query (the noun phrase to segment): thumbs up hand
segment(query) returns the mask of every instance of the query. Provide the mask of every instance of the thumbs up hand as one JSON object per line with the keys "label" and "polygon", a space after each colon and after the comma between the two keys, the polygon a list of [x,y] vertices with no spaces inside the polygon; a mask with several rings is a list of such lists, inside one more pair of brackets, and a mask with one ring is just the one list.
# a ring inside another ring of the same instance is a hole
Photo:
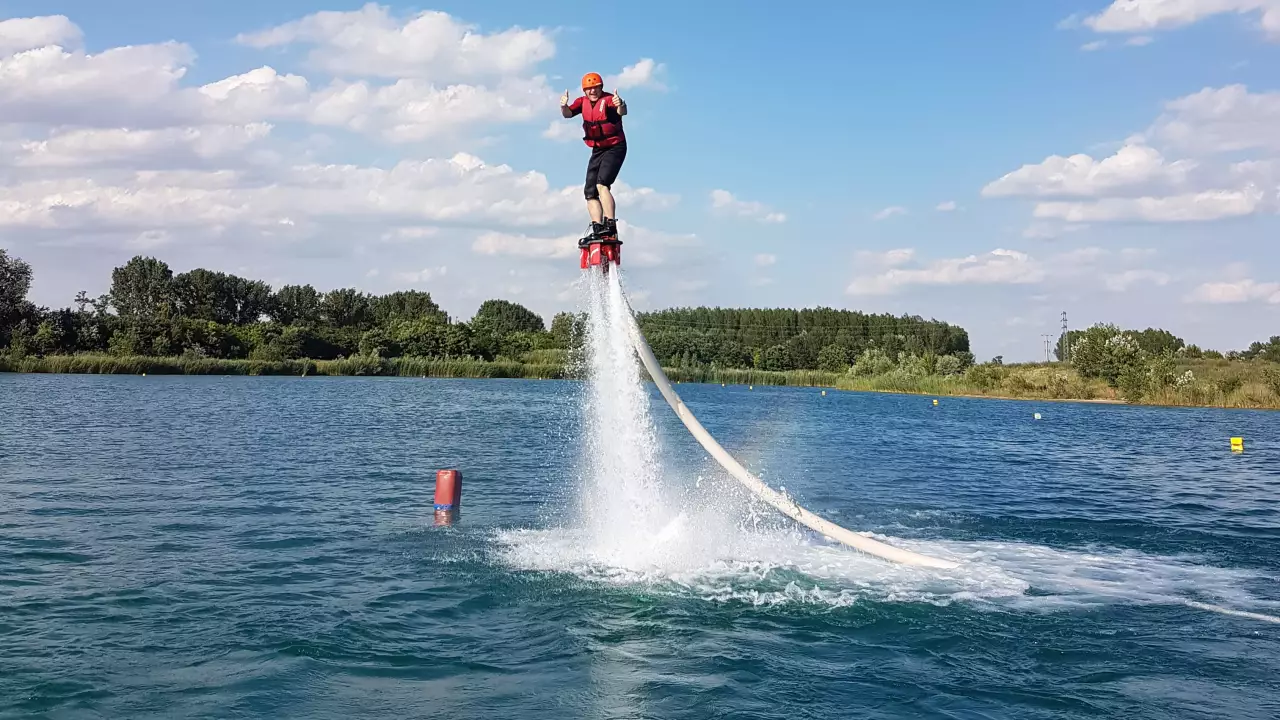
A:
{"label": "thumbs up hand", "polygon": [[569,102],[568,98],[569,96],[569,91],[566,89],[560,99],[560,103],[562,107],[567,106]]}
{"label": "thumbs up hand", "polygon": [[616,87],[613,96],[612,103],[615,108],[620,108],[624,103],[617,91]]}

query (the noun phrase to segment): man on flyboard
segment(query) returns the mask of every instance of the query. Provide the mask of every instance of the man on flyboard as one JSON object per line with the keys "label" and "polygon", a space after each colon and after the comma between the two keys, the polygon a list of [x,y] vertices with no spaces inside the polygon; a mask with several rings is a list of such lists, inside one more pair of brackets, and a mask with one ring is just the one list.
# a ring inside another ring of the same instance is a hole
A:
{"label": "man on flyboard", "polygon": [[587,166],[584,192],[591,221],[591,232],[579,241],[579,247],[585,250],[592,244],[616,246],[621,244],[617,237],[616,206],[610,189],[618,175],[626,155],[627,146],[621,118],[628,113],[626,103],[615,93],[611,94],[603,91],[603,81],[599,74],[592,72],[585,75],[582,80],[583,95],[570,103],[567,89],[561,99],[562,116],[569,119],[581,113],[584,132],[583,142],[592,149]]}

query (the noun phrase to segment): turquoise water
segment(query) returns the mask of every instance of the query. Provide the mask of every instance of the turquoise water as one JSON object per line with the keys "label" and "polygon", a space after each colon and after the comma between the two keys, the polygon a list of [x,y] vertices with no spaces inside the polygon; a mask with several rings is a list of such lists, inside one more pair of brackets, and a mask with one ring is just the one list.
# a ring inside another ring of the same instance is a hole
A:
{"label": "turquoise water", "polygon": [[[683,493],[671,508],[675,530],[654,528],[662,560],[643,567],[615,567],[589,551],[574,523],[579,487],[577,385],[559,382],[335,378],[226,378],[0,375],[0,718],[1280,718],[1280,625],[1265,620],[1280,612],[1280,413],[942,399],[790,389],[679,385],[678,392],[722,443],[762,476],[833,520],[919,550],[964,561],[956,571],[909,570],[857,555],[723,497],[719,476],[664,405],[654,405],[665,485]],[[444,466],[464,473],[463,515],[452,528],[432,525],[433,471]],[[1245,436],[1245,454],[1228,452],[1232,435]],[[1261,615],[1226,615],[1189,602]]]}

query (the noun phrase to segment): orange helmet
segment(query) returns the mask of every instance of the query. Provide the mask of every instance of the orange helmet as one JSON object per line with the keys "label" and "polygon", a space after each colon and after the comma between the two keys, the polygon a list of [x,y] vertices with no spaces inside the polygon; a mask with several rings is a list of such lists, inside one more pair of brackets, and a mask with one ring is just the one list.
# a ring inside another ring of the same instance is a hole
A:
{"label": "orange helmet", "polygon": [[582,86],[583,90],[593,87],[598,87],[603,85],[602,77],[598,73],[590,72],[583,76],[582,81]]}

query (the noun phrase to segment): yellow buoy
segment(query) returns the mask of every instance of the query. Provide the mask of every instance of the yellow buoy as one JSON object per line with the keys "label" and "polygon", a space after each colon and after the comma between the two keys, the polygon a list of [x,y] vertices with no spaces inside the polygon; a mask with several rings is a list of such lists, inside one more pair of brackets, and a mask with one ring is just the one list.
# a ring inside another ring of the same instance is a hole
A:
{"label": "yellow buoy", "polygon": [[1039,413],[1035,413],[1034,415],[1034,419],[1037,420],[1041,420],[1041,414]]}
{"label": "yellow buoy", "polygon": [[932,402],[933,405],[936,406],[938,405],[938,400],[936,399],[935,398]]}
{"label": "yellow buoy", "polygon": [[1243,437],[1231,437],[1230,442],[1232,452],[1243,452],[1244,447],[1243,444]]}
{"label": "yellow buoy", "polygon": [[821,393],[822,396],[826,396],[826,394],[827,394],[825,390],[822,390]]}

